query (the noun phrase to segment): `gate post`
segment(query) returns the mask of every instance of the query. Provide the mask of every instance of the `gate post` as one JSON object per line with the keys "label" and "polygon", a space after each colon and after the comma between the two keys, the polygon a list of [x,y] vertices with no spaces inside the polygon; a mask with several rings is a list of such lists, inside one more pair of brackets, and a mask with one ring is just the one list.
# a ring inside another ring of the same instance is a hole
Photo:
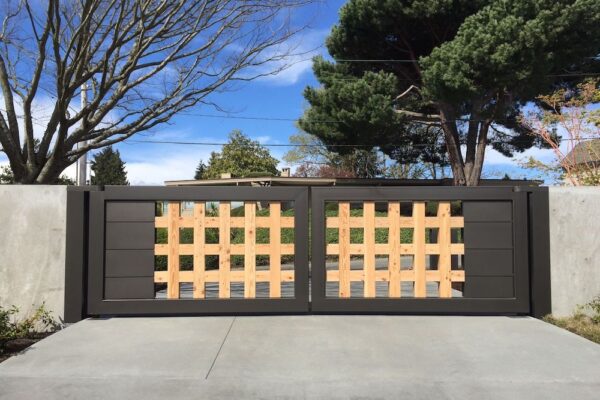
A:
{"label": "gate post", "polygon": [[552,312],[551,301],[551,292],[550,243],[549,220],[549,192],[547,187],[520,187],[516,190],[526,191],[528,195],[529,250],[530,277],[531,315],[537,318],[540,318]]}
{"label": "gate post", "polygon": [[64,323],[74,323],[86,318],[86,298],[87,264],[89,200],[89,191],[97,191],[98,187],[85,187],[67,186],[66,235],[65,272]]}

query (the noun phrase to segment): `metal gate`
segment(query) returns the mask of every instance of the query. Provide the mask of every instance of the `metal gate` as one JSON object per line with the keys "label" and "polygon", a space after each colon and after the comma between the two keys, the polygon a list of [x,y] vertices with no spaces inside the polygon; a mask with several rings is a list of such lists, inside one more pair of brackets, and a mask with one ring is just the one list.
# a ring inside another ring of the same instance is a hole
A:
{"label": "metal gate", "polygon": [[105,191],[90,193],[90,239],[88,297],[88,314],[190,314],[307,312],[308,308],[308,188],[241,188],[237,187],[179,188],[108,187]]}
{"label": "metal gate", "polygon": [[318,312],[488,313],[529,313],[529,282],[527,193],[515,191],[511,188],[402,187],[398,188],[314,188],[312,194],[312,310]]}
{"label": "metal gate", "polygon": [[172,315],[195,314],[338,313],[543,314],[549,309],[548,208],[546,192],[518,187],[323,187],[108,187],[103,190],[69,191],[66,281],[66,321],[74,321],[89,315]]}

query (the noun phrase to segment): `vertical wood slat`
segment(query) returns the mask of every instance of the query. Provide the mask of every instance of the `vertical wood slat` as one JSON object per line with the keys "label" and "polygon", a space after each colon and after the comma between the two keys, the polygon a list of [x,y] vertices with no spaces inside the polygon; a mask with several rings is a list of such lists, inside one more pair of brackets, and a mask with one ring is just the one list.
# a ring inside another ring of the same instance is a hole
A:
{"label": "vertical wood slat", "polygon": [[179,226],[180,206],[180,202],[170,201],[168,205],[168,271],[167,294],[167,299],[179,299],[179,271],[180,267],[179,252]]}
{"label": "vertical wood slat", "polygon": [[413,265],[415,281],[414,284],[414,297],[419,298],[426,297],[426,282],[425,259],[425,202],[413,202],[413,216],[412,214],[414,228],[413,233],[414,261]]}
{"label": "vertical wood slat", "polygon": [[400,244],[400,202],[388,202],[388,216],[389,222],[388,243],[389,247],[388,264],[388,268],[390,276],[389,280],[388,297],[401,297],[401,281]]}
{"label": "vertical wood slat", "polygon": [[451,243],[451,237],[450,218],[451,208],[449,202],[439,202],[437,217],[439,221],[438,242],[440,251],[438,261],[438,270],[440,275],[439,290],[439,298],[448,298],[452,297],[451,282],[451,255],[450,251]]}
{"label": "vertical wood slat", "polygon": [[365,247],[364,252],[364,298],[371,298],[376,296],[375,271],[376,270],[375,261],[375,203],[372,201],[365,201],[363,207],[364,229],[364,243]]}
{"label": "vertical wood slat", "polygon": [[255,202],[245,202],[244,206],[245,226],[245,237],[244,241],[245,245],[244,256],[244,298],[255,298],[256,294],[256,245],[256,217]]}
{"label": "vertical wood slat", "polygon": [[349,202],[339,202],[339,254],[338,258],[339,278],[339,298],[345,298],[350,297],[350,254],[349,250],[350,240],[350,206]]}
{"label": "vertical wood slat", "polygon": [[280,247],[281,241],[281,202],[270,202],[269,210],[270,216],[270,225],[269,229],[270,237],[269,245],[270,253],[269,257],[270,265],[270,278],[269,289],[271,298],[276,298],[281,297],[281,251]]}
{"label": "vertical wood slat", "polygon": [[230,298],[230,255],[231,251],[230,244],[230,229],[231,221],[230,216],[231,204],[230,202],[222,201],[219,205],[219,298]]}
{"label": "vertical wood slat", "polygon": [[204,252],[205,238],[205,228],[204,224],[205,212],[205,202],[196,202],[194,205],[194,237],[193,242],[194,246],[193,267],[193,298],[205,298],[205,256]]}

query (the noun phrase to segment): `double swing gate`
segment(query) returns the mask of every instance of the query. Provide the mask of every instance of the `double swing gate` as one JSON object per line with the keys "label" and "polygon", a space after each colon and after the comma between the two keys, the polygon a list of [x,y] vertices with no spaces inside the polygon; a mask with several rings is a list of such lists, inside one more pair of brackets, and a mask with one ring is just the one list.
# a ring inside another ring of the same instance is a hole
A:
{"label": "double swing gate", "polygon": [[[544,233],[548,223],[540,211],[548,202],[540,201],[532,208],[532,191],[517,187],[332,187],[318,188],[296,187],[107,187],[97,191],[69,193],[68,230],[71,236],[81,234],[82,240],[69,240],[67,271],[67,309],[82,315],[146,315],[288,313],[447,313],[470,314],[531,314],[533,303],[542,310],[547,297]],[[86,267],[75,268],[79,258]],[[534,190],[533,195],[545,194]]]}

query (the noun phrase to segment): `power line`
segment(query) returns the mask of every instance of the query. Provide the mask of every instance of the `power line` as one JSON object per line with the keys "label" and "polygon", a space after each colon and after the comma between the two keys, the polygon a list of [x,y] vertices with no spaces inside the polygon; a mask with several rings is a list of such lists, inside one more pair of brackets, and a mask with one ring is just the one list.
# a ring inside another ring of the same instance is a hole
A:
{"label": "power line", "polygon": [[[288,143],[284,144],[261,144],[261,146],[268,147],[310,147],[323,148],[327,147],[334,148],[338,147],[345,148],[368,148],[381,147],[380,145],[366,144],[362,145],[356,144],[338,144],[334,145],[316,144],[305,144]],[[184,141],[150,140],[128,140],[123,143],[152,144],[190,145],[205,146],[223,146],[229,144],[225,142],[200,142]],[[443,145],[443,143],[419,143],[415,144],[388,144],[385,146],[391,146],[400,148],[429,147]],[[577,139],[569,138],[560,139],[567,141],[585,141],[599,139],[594,137],[585,137]],[[501,141],[489,141],[487,144],[491,145],[496,144],[509,144]],[[526,141],[528,139],[523,138],[522,141]]]}

